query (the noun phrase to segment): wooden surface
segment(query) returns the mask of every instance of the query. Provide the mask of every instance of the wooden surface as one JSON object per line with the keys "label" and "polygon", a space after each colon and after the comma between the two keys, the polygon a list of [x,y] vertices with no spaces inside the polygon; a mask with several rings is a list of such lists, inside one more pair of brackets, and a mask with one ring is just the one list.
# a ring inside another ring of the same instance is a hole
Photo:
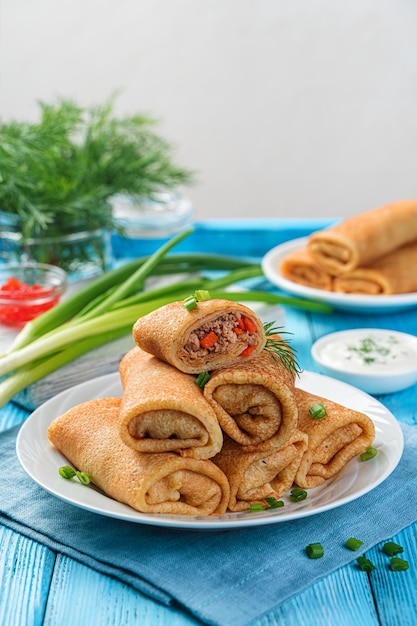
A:
{"label": "wooden surface", "polygon": [[[40,545],[0,525],[0,626],[196,626],[200,623],[180,610],[166,608],[124,585],[60,554],[56,554]],[[377,546],[366,554],[379,567],[369,576],[352,565],[342,568],[284,604],[273,613],[255,622],[253,626],[362,626],[412,626],[417,625],[417,585],[415,576],[403,576],[384,567],[384,558]],[[330,315],[306,313],[295,309],[285,308],[286,329],[294,335],[292,342],[298,353],[299,360],[305,370],[315,371],[310,354],[311,344],[322,335],[345,328],[378,327],[409,332],[417,336],[417,309],[381,315],[335,313]],[[407,423],[417,425],[417,384],[405,391],[377,397],[398,419]],[[303,235],[316,225],[309,223],[301,228],[276,222],[274,226],[276,233],[253,226],[261,251],[283,240]],[[411,567],[415,569],[417,562],[417,523],[392,538],[404,547]],[[4,430],[23,421],[29,413],[11,403],[0,412],[0,429]],[[212,252],[229,252],[213,245]],[[14,478],[2,476],[3,481]]]}

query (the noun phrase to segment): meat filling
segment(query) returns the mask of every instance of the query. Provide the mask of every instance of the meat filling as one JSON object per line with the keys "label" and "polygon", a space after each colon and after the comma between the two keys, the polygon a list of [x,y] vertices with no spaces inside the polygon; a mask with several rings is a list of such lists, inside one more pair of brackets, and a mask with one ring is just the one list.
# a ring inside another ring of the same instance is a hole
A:
{"label": "meat filling", "polygon": [[254,322],[245,316],[238,313],[234,313],[230,312],[221,316],[210,322],[204,324],[191,332],[185,344],[184,348],[190,358],[198,359],[212,353],[222,354],[228,352],[230,344],[239,344],[242,348],[242,352],[250,346],[256,345],[258,340],[258,335]]}

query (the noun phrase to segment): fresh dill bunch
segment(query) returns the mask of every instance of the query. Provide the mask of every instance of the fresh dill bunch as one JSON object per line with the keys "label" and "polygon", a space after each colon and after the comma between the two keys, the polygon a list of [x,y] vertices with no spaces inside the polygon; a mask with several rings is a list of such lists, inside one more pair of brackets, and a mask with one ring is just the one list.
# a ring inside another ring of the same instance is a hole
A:
{"label": "fresh dill bunch", "polygon": [[193,182],[194,172],[178,166],[173,162],[171,145],[154,131],[156,121],[147,115],[137,114],[119,118],[113,113],[114,101],[113,96],[101,106],[87,108],[65,99],[53,104],[40,102],[40,116],[37,122],[11,121],[0,124],[0,210],[18,219],[23,241],[35,237],[50,237],[99,228],[116,228],[112,213],[111,199],[117,194],[126,194],[138,202],[164,190],[172,190]]}
{"label": "fresh dill bunch", "polygon": [[280,337],[283,335],[293,334],[282,330],[282,328],[275,326],[275,322],[268,322],[263,324],[266,337],[267,337],[264,349],[268,352],[275,361],[279,360],[285,369],[294,376],[298,375],[302,372],[302,368],[300,367],[294,354],[296,350],[290,347],[288,341]]}

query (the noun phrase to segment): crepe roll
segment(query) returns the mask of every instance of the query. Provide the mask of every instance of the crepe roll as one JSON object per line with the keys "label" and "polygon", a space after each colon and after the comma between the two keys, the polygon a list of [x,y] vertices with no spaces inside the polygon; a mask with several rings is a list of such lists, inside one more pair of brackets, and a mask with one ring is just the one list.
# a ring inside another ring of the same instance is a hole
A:
{"label": "crepe roll", "polygon": [[417,271],[413,268],[417,268],[417,240],[406,245],[383,257],[367,267],[358,268],[336,278],[334,282],[334,292],[369,295],[390,295],[417,292]]}
{"label": "crepe roll", "polygon": [[76,406],[54,420],[48,428],[48,437],[52,443],[77,470],[87,473],[93,483],[111,498],[128,505],[139,512],[148,513],[187,515],[201,515],[224,514],[229,497],[229,485],[224,473],[209,460],[189,459],[173,453],[161,453],[149,454],[137,452],[124,444],[119,435],[121,398],[104,398],[89,401]]}
{"label": "crepe roll", "polygon": [[279,268],[282,277],[293,282],[312,288],[320,289],[328,291],[332,291],[333,285],[333,276],[328,272],[322,269],[314,259],[306,248],[302,248],[287,255],[282,261]]}
{"label": "crepe roll", "polygon": [[313,233],[309,238],[307,247],[310,253],[320,267],[332,274],[337,275],[367,266],[383,256],[404,245],[417,240],[417,200],[402,200],[395,203],[383,206],[346,219],[332,227]]}
{"label": "crepe roll", "polygon": [[200,373],[239,363],[251,359],[262,351],[266,340],[262,323],[252,310],[242,304],[222,299],[213,299],[199,302],[195,308],[189,311],[182,302],[170,303],[138,319],[133,328],[133,338],[140,348],[169,363],[181,371],[187,373]]}
{"label": "crepe roll", "polygon": [[185,457],[200,458],[210,458],[220,450],[223,442],[223,435],[216,414],[204,396],[201,388],[197,385],[195,376],[181,372],[167,363],[143,351],[139,347],[135,347],[124,355],[119,366],[119,371],[123,389],[121,409],[120,436],[123,442],[130,447],[141,452],[175,452]]}
{"label": "crepe roll", "polygon": [[[317,487],[340,472],[352,458],[364,451],[373,442],[375,435],[375,429],[372,421],[367,415],[338,404],[332,401],[296,388],[296,394],[299,418],[298,423],[298,428],[308,436],[308,446],[302,457],[294,482],[300,487],[306,489]],[[321,404],[325,407],[326,415],[320,419],[314,419],[310,413],[310,408],[315,404]]]}
{"label": "crepe roll", "polygon": [[286,369],[278,358],[274,358],[265,350],[259,356],[229,368],[223,368],[212,373],[209,380],[204,387],[204,395],[214,409],[223,432],[247,450],[267,450],[281,446],[289,440],[297,427],[297,407],[295,397],[294,378],[291,372]]}
{"label": "crepe roll", "polygon": [[238,444],[226,436],[224,444],[220,453],[212,461],[224,472],[228,479],[230,487],[230,497],[227,509],[234,512],[243,511],[249,509],[251,503],[262,501],[265,497],[274,497],[278,499],[286,493],[291,487],[303,454],[307,447],[307,436],[297,429],[290,439],[284,446],[264,452],[263,451],[247,452]]}

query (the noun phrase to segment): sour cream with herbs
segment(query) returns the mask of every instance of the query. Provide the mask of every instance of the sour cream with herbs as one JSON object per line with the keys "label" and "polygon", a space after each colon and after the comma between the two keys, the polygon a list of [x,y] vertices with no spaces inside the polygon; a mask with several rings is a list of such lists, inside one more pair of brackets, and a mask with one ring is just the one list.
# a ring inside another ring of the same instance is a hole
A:
{"label": "sour cream with herbs", "polygon": [[331,333],[320,338],[312,346],[311,353],[315,363],[321,373],[340,380],[371,394],[386,394],[399,391],[417,383],[417,336],[396,331],[377,329],[369,329],[361,328]]}
{"label": "sour cream with herbs", "polygon": [[393,374],[413,368],[417,368],[417,338],[405,333],[375,329],[364,329],[359,331],[344,331],[332,334],[327,343],[324,336],[320,351],[320,357],[322,362],[334,368],[358,374],[382,373]]}

